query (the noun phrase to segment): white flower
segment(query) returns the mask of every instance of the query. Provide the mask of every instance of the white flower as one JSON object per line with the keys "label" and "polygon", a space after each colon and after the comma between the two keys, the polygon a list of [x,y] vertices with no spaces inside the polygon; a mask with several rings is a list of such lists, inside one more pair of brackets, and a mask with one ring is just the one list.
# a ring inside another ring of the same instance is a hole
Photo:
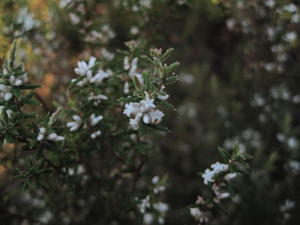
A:
{"label": "white flower", "polygon": [[273,0],[266,0],[265,3],[265,5],[269,7],[269,8],[273,8],[275,5],[275,1]]}
{"label": "white flower", "polygon": [[165,86],[163,85],[160,90],[159,95],[158,93],[158,98],[163,101],[167,100],[169,97],[169,95],[164,92]]}
{"label": "white flower", "polygon": [[150,207],[150,196],[148,195],[143,199],[141,201],[139,205],[138,203],[138,206],[140,213],[144,214],[146,211],[146,209]]}
{"label": "white flower", "polygon": [[105,95],[99,94],[100,95],[95,95],[92,93],[91,93],[88,99],[89,100],[91,100],[95,102],[92,104],[96,106],[100,104],[102,100],[106,100],[109,98]]}
{"label": "white flower", "polygon": [[27,74],[26,74],[16,77],[13,75],[11,75],[9,79],[10,85],[15,86],[20,86],[24,83],[28,82],[28,79]]}
{"label": "white flower", "polygon": [[288,166],[292,171],[294,174],[298,174],[300,171],[300,163],[299,161],[295,161],[293,160],[289,162]]}
{"label": "white flower", "polygon": [[70,15],[71,22],[74,24],[78,24],[80,21],[80,17],[74,13],[71,12]]}
{"label": "white flower", "polygon": [[202,177],[204,180],[204,184],[206,184],[206,185],[211,182],[212,182],[216,181],[214,179],[215,174],[213,170],[207,169],[206,169],[202,175]]}
{"label": "white flower", "polygon": [[99,130],[94,132],[89,136],[93,139],[97,139],[96,138],[101,135],[102,132]]}
{"label": "white flower", "polygon": [[151,213],[147,213],[143,216],[143,220],[145,224],[152,224],[152,223],[154,220],[154,218],[152,214]]}
{"label": "white flower", "polygon": [[16,19],[16,22],[22,26],[22,30],[25,32],[33,29],[34,28],[39,26],[40,24],[40,22],[34,19],[33,15],[30,12],[29,13],[27,8],[21,8]]}
{"label": "white flower", "polygon": [[[138,67],[138,59],[137,57],[133,58],[131,62],[129,62],[129,58],[130,57],[126,56],[123,61],[124,67],[123,65],[124,70],[129,70],[129,72],[128,73],[131,78],[136,77],[140,84],[143,84],[144,82],[142,74],[136,72]],[[124,94],[129,93],[129,85],[125,83],[126,86],[126,90],[124,86]]]}
{"label": "white flower", "polygon": [[39,128],[39,133],[37,137],[37,140],[40,141],[44,139],[46,133],[46,129],[44,127],[40,127],[42,128]]}
{"label": "white flower", "polygon": [[169,207],[168,204],[161,202],[156,202],[158,203],[154,203],[153,206],[154,209],[161,213],[163,213],[167,211],[168,211]]}
{"label": "white flower", "polygon": [[96,58],[94,57],[90,57],[89,62],[87,63],[84,61],[79,61],[77,65],[77,68],[75,68],[75,73],[81,76],[86,76],[90,77],[92,73],[91,69],[95,66],[96,60]]}
{"label": "white flower", "polygon": [[214,171],[216,174],[220,173],[224,171],[228,170],[229,166],[226,164],[224,164],[217,162],[213,164],[212,163],[211,167]]}
{"label": "white flower", "polygon": [[159,187],[155,187],[153,190],[154,193],[157,194],[161,192],[164,192],[166,188],[164,187],[166,186],[157,186]]}
{"label": "white flower", "polygon": [[131,127],[135,130],[138,130],[139,128],[139,124],[140,120],[142,117],[142,113],[138,113],[135,117],[134,119],[130,119],[129,123]]}
{"label": "white flower", "polygon": [[137,69],[138,59],[136,56],[131,62],[129,73],[130,76],[134,76],[136,72]]}
{"label": "white flower", "polygon": [[59,4],[59,5],[61,8],[65,8],[67,5],[71,3],[71,0],[61,0]]}
{"label": "white flower", "polygon": [[[60,141],[64,141],[64,137],[62,136],[60,136],[55,133],[50,133],[47,137],[48,140],[57,142]],[[39,128],[39,133],[37,137],[38,142],[39,141],[42,141],[45,137],[47,132],[45,128],[44,127],[40,127],[42,128]]]}
{"label": "white flower", "polygon": [[155,184],[157,184],[158,183],[160,179],[159,180],[159,176],[154,176],[152,179],[152,183]]}
{"label": "white flower", "polygon": [[81,126],[82,122],[82,121],[81,117],[77,115],[73,115],[73,117],[71,117],[75,120],[71,122],[69,122],[66,124],[69,128],[71,132],[75,131]]}
{"label": "white flower", "polygon": [[6,85],[0,84],[0,97],[6,101],[9,101],[13,96],[13,94],[11,92],[11,87]]}
{"label": "white flower", "polygon": [[116,35],[115,33],[108,24],[106,24],[102,26],[101,30],[102,34],[105,34],[103,35],[107,37],[104,39],[113,39]]}
{"label": "white flower", "polygon": [[202,175],[203,181],[204,179],[204,184],[208,185],[207,184],[215,181],[214,177],[218,174],[222,172],[227,171],[229,167],[227,164],[223,164],[218,162],[215,163],[211,165],[212,170],[210,169],[206,169],[204,173]]}
{"label": "white flower", "polygon": [[158,110],[153,110],[149,112],[150,113],[145,114],[143,118],[143,122],[147,124],[156,124],[160,123],[164,115],[164,113],[162,111]]}
{"label": "white flower", "polygon": [[295,201],[292,201],[288,199],[286,199],[283,205],[280,206],[280,211],[282,212],[286,212],[292,210],[294,207],[295,209],[296,203]]}
{"label": "white flower", "polygon": [[106,71],[106,72],[102,70],[99,70],[95,76],[94,76],[89,79],[90,83],[94,83],[98,85],[101,84],[104,79],[109,77],[109,72]]}
{"label": "white flower", "polygon": [[131,117],[133,116],[135,118],[131,118],[129,123],[134,130],[138,130],[140,121],[142,119],[144,123],[149,124],[155,124],[160,123],[164,115],[164,113],[159,110],[154,109],[156,108],[156,107],[154,103],[154,99],[150,99],[149,95],[150,94],[146,93],[146,98],[142,100],[139,102],[129,103],[125,104],[125,108],[123,112],[126,116]]}
{"label": "white flower", "polygon": [[99,51],[101,52],[101,56],[106,59],[108,60],[112,60],[114,57],[115,56],[114,53],[109,52],[106,48],[103,48]]}
{"label": "white flower", "polygon": [[92,126],[94,126],[103,119],[103,116],[101,115],[97,116],[93,113],[90,117],[90,122]]}
{"label": "white flower", "polygon": [[203,214],[200,210],[199,208],[190,208],[190,213],[196,220],[200,219],[203,215]]}
{"label": "white flower", "polygon": [[127,55],[125,58],[124,56],[123,63],[124,65],[123,66],[124,70],[129,70],[130,68],[129,58]]}
{"label": "white flower", "polygon": [[297,33],[295,32],[288,32],[284,35],[283,39],[288,42],[292,42],[296,40],[297,38]]}
{"label": "white flower", "polygon": [[147,8],[151,8],[152,2],[152,0],[140,0],[140,5],[143,7]]}
{"label": "white flower", "polygon": [[64,137],[63,136],[59,136],[55,133],[50,133],[47,137],[48,140],[53,141],[58,141],[56,142],[60,141],[63,141],[64,139]]}
{"label": "white flower", "polygon": [[134,26],[130,28],[130,32],[133,36],[134,35],[138,34],[139,30],[139,28],[135,26]]}
{"label": "white flower", "polygon": [[163,217],[159,217],[158,220],[159,225],[160,224],[164,224],[165,222],[164,218]]}
{"label": "white flower", "polygon": [[230,173],[226,175],[225,175],[224,179],[228,181],[235,178],[236,176],[237,178],[237,173]]}
{"label": "white flower", "polygon": [[289,4],[284,6],[283,9],[284,10],[288,11],[290,13],[294,13],[298,11],[296,10],[298,10],[296,5],[292,3]]}
{"label": "white flower", "polygon": [[126,82],[124,84],[124,89],[123,90],[124,94],[128,94],[130,92],[129,88],[129,84],[130,83]]}

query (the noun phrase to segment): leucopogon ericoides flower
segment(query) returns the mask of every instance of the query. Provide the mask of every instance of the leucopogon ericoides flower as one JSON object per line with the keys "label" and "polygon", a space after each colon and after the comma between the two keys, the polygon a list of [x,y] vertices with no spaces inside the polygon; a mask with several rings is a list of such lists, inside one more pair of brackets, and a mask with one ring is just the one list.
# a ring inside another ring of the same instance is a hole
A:
{"label": "leucopogon ericoides flower", "polygon": [[20,86],[25,83],[28,82],[28,78],[27,74],[25,74],[20,76],[14,77],[16,76],[12,75],[9,77],[9,81],[11,86]]}
{"label": "leucopogon ericoides flower", "polygon": [[102,115],[96,116],[94,113],[90,115],[90,122],[91,126],[94,126],[98,124],[98,122],[100,122],[103,118],[103,116]]}
{"label": "leucopogon ericoides flower", "polygon": [[209,220],[208,219],[205,215],[205,213],[200,210],[201,209],[194,207],[196,208],[190,208],[190,213],[194,219],[200,223],[205,223]]}
{"label": "leucopogon ericoides flower", "polygon": [[213,169],[206,169],[202,175],[203,181],[204,179],[204,184],[209,185],[207,184],[211,183],[215,181],[215,176],[220,173],[228,170],[229,166],[226,164],[224,164],[217,162],[211,165],[211,167]]}
{"label": "leucopogon ericoides flower", "polygon": [[6,85],[2,84],[0,84],[0,98],[6,101],[9,101],[13,96],[12,92],[11,91],[11,86]]}
{"label": "leucopogon ericoides flower", "polygon": [[93,139],[97,139],[96,138],[101,135],[102,132],[99,130],[94,132],[89,136]]}
{"label": "leucopogon ericoides flower", "polygon": [[77,87],[78,86],[82,86],[89,83],[93,83],[97,85],[102,84],[102,83],[104,79],[109,77],[112,73],[112,71],[110,70],[105,70],[107,71],[101,70],[103,69],[97,71],[96,74],[93,74],[96,64],[96,58],[91,56],[88,62],[83,61],[79,61],[76,68],[75,69],[75,73],[83,78],[78,81],[75,79],[72,80],[72,82],[76,82]]}
{"label": "leucopogon ericoides flower", "polygon": [[142,121],[146,124],[156,124],[160,123],[164,115],[164,113],[156,108],[156,106],[154,103],[154,99],[150,98],[148,93],[146,93],[146,98],[138,102],[127,103],[125,104],[125,108],[123,112],[126,116],[130,118],[129,124],[134,130],[138,130],[140,125],[141,120]]}
{"label": "leucopogon ericoides flower", "polygon": [[144,84],[144,82],[142,74],[137,72],[138,66],[138,58],[136,57],[131,60],[131,62],[130,63],[129,58],[128,56],[124,57],[123,63],[123,65],[124,70],[128,71],[128,74],[130,78],[136,77],[140,84]]}
{"label": "leucopogon ericoides flower", "polygon": [[67,125],[68,128],[69,126],[70,131],[73,132],[79,129],[79,128],[82,124],[82,120],[80,116],[76,115],[73,115],[72,117],[74,121],[69,122],[65,125]]}
{"label": "leucopogon ericoides flower", "polygon": [[50,132],[52,133],[47,134],[47,132],[46,128],[42,127],[40,128],[39,129],[39,133],[37,137],[38,142],[39,141],[43,141],[42,140],[46,139],[50,141],[58,142],[60,141],[64,141],[64,137],[62,136],[57,135],[55,132]]}
{"label": "leucopogon ericoides flower", "polygon": [[92,56],[92,58],[91,56],[88,63],[87,63],[84,61],[80,61],[77,63],[77,67],[75,69],[75,73],[81,76],[91,76],[92,74],[92,68],[95,66],[96,62],[96,58]]}
{"label": "leucopogon ericoides flower", "polygon": [[108,100],[108,97],[105,95],[101,95],[103,94],[96,95],[93,93],[92,92],[88,98],[89,101],[93,101],[93,105],[96,106],[98,106],[102,101],[103,100]]}

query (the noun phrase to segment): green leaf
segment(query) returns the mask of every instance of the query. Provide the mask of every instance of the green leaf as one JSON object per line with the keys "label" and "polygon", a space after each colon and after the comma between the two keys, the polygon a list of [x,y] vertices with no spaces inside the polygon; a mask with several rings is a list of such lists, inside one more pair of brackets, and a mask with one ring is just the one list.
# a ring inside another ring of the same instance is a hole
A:
{"label": "green leaf", "polygon": [[39,84],[26,84],[22,85],[18,88],[23,89],[35,89],[41,87],[41,85]]}
{"label": "green leaf", "polygon": [[165,132],[172,132],[166,127],[161,125],[153,124],[147,124],[146,126],[150,128]]}
{"label": "green leaf", "polygon": [[169,85],[170,85],[178,81],[179,79],[177,75],[173,75],[175,76],[170,76],[166,78],[166,83],[164,84]]}
{"label": "green leaf", "polygon": [[174,50],[174,48],[170,48],[168,49],[167,49],[165,53],[162,55],[161,60],[164,61],[169,58]]}
{"label": "green leaf", "polygon": [[114,136],[119,136],[128,135],[135,134],[138,132],[132,129],[122,129],[124,130],[117,131],[112,134]]}

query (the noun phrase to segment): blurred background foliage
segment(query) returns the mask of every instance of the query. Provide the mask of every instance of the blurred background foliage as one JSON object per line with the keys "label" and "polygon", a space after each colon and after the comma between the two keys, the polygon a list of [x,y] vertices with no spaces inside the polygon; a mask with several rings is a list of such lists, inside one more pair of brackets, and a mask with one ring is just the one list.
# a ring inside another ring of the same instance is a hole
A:
{"label": "blurred background foliage", "polygon": [[[228,207],[229,215],[217,213],[212,224],[273,224],[300,224],[299,208],[300,192],[299,116],[300,108],[299,43],[300,13],[298,1],[196,0],[73,0],[1,0],[0,5],[0,61],[1,63],[13,39],[21,38],[19,53],[32,79],[44,85],[37,91],[49,104],[53,101],[62,104],[66,101],[64,89],[73,75],[73,67],[79,59],[87,59],[91,54],[111,61],[115,49],[124,49],[124,42],[130,40],[142,40],[147,46],[163,48],[175,47],[174,60],[181,61],[180,82],[169,91],[171,101],[179,110],[169,114],[165,123],[173,132],[156,138],[156,147],[152,152],[144,172],[150,177],[156,174],[168,174],[169,185],[165,197],[171,207],[165,224],[192,224],[193,221],[184,207],[193,203],[202,186],[202,182],[197,173],[219,159],[217,146],[230,148],[236,144],[254,157],[251,163],[253,173],[239,182],[240,198]],[[8,171],[11,165],[3,164],[0,168],[0,187],[3,191],[8,188]],[[9,204],[10,210],[23,212],[19,199],[11,197]],[[6,214],[7,206],[1,196],[0,219],[10,224]],[[285,204],[287,199],[297,204],[287,210],[283,210],[281,206]],[[91,215],[89,220],[84,224],[102,224]],[[2,147],[1,156],[10,151],[11,144]]]}

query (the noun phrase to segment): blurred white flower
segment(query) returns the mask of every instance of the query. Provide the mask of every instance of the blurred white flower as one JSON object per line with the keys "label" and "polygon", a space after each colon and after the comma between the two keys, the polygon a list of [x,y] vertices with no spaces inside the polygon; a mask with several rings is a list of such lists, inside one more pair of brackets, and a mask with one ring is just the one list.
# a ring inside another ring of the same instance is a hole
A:
{"label": "blurred white flower", "polygon": [[73,115],[72,117],[74,121],[70,122],[69,122],[66,124],[69,128],[71,132],[75,131],[81,126],[82,122],[82,121],[81,117],[77,115]]}

